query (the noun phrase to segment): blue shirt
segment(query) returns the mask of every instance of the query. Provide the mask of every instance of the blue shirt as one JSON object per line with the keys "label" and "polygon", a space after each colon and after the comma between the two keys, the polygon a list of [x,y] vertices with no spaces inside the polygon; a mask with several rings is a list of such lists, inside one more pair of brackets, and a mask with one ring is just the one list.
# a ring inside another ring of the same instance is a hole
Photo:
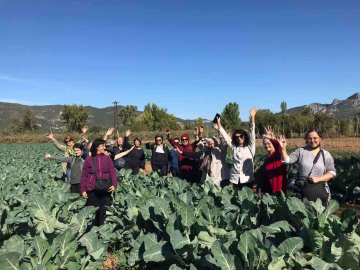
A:
{"label": "blue shirt", "polygon": [[172,168],[178,168],[178,158],[177,154],[178,154],[173,148],[171,151],[170,149],[169,163],[169,167]]}

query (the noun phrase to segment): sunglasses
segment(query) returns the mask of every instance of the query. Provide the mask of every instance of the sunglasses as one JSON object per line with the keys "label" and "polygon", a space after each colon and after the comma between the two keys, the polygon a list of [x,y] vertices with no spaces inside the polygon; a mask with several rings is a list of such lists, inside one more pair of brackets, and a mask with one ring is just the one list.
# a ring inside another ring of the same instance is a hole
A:
{"label": "sunglasses", "polygon": [[163,141],[160,139],[155,140],[158,142],[159,142]]}
{"label": "sunglasses", "polygon": [[240,139],[244,138],[244,135],[240,134],[239,136],[235,136],[235,138],[242,138]]}
{"label": "sunglasses", "polygon": [[68,143],[73,141],[65,141],[65,143]]}
{"label": "sunglasses", "polygon": [[186,138],[182,138],[181,141],[188,141],[188,139]]}

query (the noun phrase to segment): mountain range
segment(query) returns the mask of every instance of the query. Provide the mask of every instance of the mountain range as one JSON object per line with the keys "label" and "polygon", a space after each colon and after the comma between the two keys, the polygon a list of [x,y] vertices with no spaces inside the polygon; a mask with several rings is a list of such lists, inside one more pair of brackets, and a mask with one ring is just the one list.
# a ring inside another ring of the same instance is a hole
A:
{"label": "mountain range", "polygon": [[[59,116],[63,105],[55,105],[33,106],[24,105],[13,103],[0,102],[0,129],[5,129],[10,123],[10,115],[21,115],[25,108],[29,107],[38,112],[38,121],[41,126],[40,131],[43,132],[47,132],[59,130],[60,132],[63,127],[62,122]],[[306,107],[310,107],[312,113],[323,113],[334,116],[336,118],[345,118],[350,119],[360,112],[360,93],[356,93],[344,100],[334,99],[331,104],[311,103],[312,104],[292,108],[285,111],[289,114],[295,112],[302,112]],[[89,112],[89,116],[87,123],[89,127],[96,125],[108,127],[113,125],[113,119],[114,107],[99,108],[88,106],[83,107]],[[188,120],[177,118],[178,122],[182,124],[187,123],[193,123],[195,120]],[[207,119],[203,119],[205,125],[210,126],[212,125],[211,121]],[[124,106],[119,105],[118,109]],[[138,114],[142,113],[140,110]]]}

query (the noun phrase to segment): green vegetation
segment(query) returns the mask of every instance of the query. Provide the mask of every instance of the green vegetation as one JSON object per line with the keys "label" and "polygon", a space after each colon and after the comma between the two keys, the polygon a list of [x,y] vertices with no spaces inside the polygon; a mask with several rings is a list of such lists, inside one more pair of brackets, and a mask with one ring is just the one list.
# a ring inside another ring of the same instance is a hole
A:
{"label": "green vegetation", "polygon": [[69,132],[81,132],[81,130],[85,125],[86,127],[86,121],[89,115],[89,114],[82,105],[78,105],[75,104],[71,105],[66,105],[62,108],[60,118],[65,121],[66,131]]}
{"label": "green vegetation", "polygon": [[230,129],[234,129],[239,128],[241,124],[241,120],[239,116],[240,115],[239,108],[238,104],[236,102],[232,103],[230,102],[225,106],[221,115],[222,119],[222,122],[224,126],[224,128]]}
{"label": "green vegetation", "polygon": [[[241,191],[227,187],[222,190],[208,182],[201,186],[192,186],[179,178],[159,177],[156,173],[132,175],[130,171],[122,170],[118,175],[119,184],[113,195],[113,205],[109,208],[106,223],[100,227],[90,227],[96,208],[85,206],[85,199],[69,192],[69,187],[62,179],[61,164],[43,159],[43,153],[59,154],[52,144],[29,144],[23,145],[0,145],[0,195],[2,199],[0,206],[0,262],[2,269],[99,269],[110,251],[119,257],[118,269],[307,269],[359,269],[360,239],[358,232],[360,220],[355,210],[349,209],[342,212],[340,217],[333,215],[339,206],[337,201],[332,201],[325,210],[319,201],[315,203],[303,202],[293,195],[286,198],[283,194],[279,197],[254,195],[250,189],[245,188]],[[339,173],[338,178],[345,177],[359,179],[355,159],[353,166],[347,163],[353,157],[340,153],[333,153]],[[259,156],[255,162],[256,170],[261,163],[263,156]],[[289,167],[289,174],[295,173],[296,168]],[[360,188],[354,188],[353,193],[359,193]],[[227,157],[231,166],[231,156]],[[345,164],[340,165],[338,159]]]}
{"label": "green vegetation", "polygon": [[37,118],[37,112],[29,108],[26,108],[23,112],[21,116],[15,115],[10,116],[11,124],[10,122],[9,128],[12,132],[17,133],[23,133],[30,132],[34,131],[39,128]]}

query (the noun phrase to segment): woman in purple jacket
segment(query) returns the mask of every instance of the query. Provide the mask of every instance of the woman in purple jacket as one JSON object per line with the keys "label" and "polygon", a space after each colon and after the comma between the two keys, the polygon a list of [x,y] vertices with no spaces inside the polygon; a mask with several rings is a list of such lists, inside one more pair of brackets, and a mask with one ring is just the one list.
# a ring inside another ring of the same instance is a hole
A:
{"label": "woman in purple jacket", "polygon": [[[95,219],[92,224],[96,226],[101,226],[105,220],[106,210],[106,206],[109,206],[111,201],[111,192],[114,191],[117,185],[117,176],[112,159],[108,156],[104,154],[105,146],[105,141],[101,139],[97,139],[93,141],[90,151],[92,155],[86,159],[83,168],[81,178],[81,193],[87,200],[87,205],[92,206],[99,207],[96,213]],[[112,185],[107,192],[99,192],[95,191],[95,182],[96,182],[94,170],[92,156],[94,158],[97,174],[97,179],[111,179]]]}

